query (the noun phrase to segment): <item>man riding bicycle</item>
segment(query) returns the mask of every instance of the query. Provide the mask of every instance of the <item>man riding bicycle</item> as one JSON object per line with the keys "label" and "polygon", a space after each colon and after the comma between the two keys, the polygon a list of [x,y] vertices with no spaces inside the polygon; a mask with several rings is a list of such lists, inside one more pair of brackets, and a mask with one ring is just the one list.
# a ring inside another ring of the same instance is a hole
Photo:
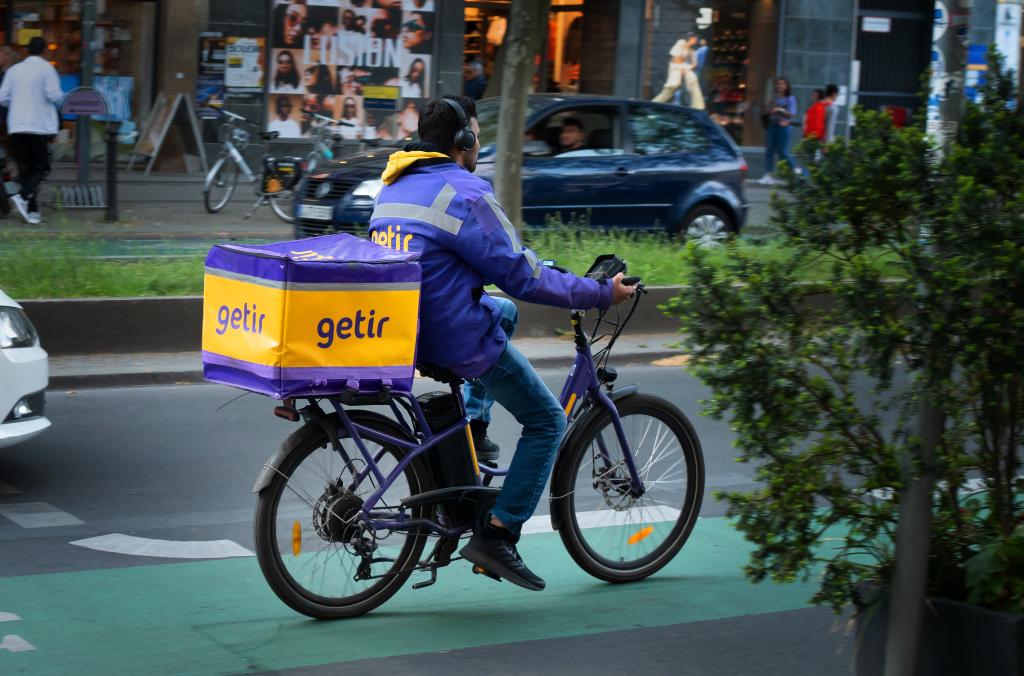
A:
{"label": "man riding bicycle", "polygon": [[582,278],[541,265],[536,255],[520,243],[517,233],[495,198],[490,183],[473,175],[480,149],[475,104],[470,98],[455,96],[429,100],[420,111],[418,129],[419,141],[390,156],[369,228],[373,242],[392,248],[419,253],[422,272],[419,354],[421,360],[447,369],[466,380],[465,398],[479,460],[496,461],[498,448],[485,437],[492,405],[497,400],[524,426],[503,487],[492,510],[460,553],[473,564],[531,591],[544,589],[545,582],[526,567],[515,548],[521,527],[537,506],[566,425],[565,412],[526,358],[509,341],[519,316],[513,302],[487,295],[483,285],[494,284],[511,296],[527,301],[572,309],[606,308],[629,299],[635,288],[622,284],[622,273],[607,281]]}

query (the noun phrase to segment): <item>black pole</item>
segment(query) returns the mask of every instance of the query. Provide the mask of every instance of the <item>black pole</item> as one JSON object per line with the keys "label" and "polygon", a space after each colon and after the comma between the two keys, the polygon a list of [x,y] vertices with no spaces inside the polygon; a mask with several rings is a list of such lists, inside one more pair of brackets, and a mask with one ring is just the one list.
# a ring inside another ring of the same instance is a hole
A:
{"label": "black pole", "polygon": [[[82,26],[81,71],[81,86],[91,86],[93,82],[94,50],[96,7],[96,0],[83,0],[81,4]],[[89,167],[91,159],[91,135],[90,116],[80,114],[76,127],[77,132],[78,180],[79,184],[86,185],[89,180]]]}
{"label": "black pole", "polygon": [[108,123],[105,136],[106,146],[106,213],[105,217],[107,221],[118,221],[117,188],[117,141],[120,122],[113,121]]}

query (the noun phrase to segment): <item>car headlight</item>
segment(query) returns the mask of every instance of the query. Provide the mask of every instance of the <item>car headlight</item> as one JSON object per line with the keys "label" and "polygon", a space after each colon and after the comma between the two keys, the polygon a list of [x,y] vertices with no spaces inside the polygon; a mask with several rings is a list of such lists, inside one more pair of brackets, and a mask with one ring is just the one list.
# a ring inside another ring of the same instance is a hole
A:
{"label": "car headlight", "polygon": [[13,348],[33,346],[37,340],[37,332],[23,311],[17,308],[5,307],[0,307],[0,348]]}
{"label": "car headlight", "polygon": [[372,199],[376,199],[378,195],[381,191],[384,185],[382,181],[378,179],[362,181],[353,191],[353,196],[360,197],[366,197]]}

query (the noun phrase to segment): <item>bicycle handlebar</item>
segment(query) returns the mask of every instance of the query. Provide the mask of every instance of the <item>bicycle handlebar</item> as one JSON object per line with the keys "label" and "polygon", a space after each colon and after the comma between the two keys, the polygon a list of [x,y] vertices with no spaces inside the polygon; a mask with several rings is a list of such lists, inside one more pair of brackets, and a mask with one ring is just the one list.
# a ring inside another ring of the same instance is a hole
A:
{"label": "bicycle handlebar", "polygon": [[310,115],[315,119],[319,120],[326,124],[337,126],[355,127],[353,123],[348,122],[338,119],[334,119],[316,112],[314,110],[303,108],[302,112]]}
{"label": "bicycle handlebar", "polygon": [[230,118],[230,119],[245,122],[250,124],[254,124],[244,117],[240,115],[233,113],[227,109],[221,108],[220,110],[222,114]]}

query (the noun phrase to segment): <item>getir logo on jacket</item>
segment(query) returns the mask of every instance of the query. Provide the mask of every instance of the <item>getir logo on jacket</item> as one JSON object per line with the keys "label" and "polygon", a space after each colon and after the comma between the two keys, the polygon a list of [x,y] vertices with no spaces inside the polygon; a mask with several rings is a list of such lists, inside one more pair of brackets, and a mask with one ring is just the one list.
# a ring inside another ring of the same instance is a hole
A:
{"label": "getir logo on jacket", "polygon": [[388,225],[386,231],[381,225],[381,229],[371,233],[371,241],[380,246],[393,249],[400,251],[409,251],[409,245],[413,238],[413,234],[402,234],[401,229],[402,225]]}

